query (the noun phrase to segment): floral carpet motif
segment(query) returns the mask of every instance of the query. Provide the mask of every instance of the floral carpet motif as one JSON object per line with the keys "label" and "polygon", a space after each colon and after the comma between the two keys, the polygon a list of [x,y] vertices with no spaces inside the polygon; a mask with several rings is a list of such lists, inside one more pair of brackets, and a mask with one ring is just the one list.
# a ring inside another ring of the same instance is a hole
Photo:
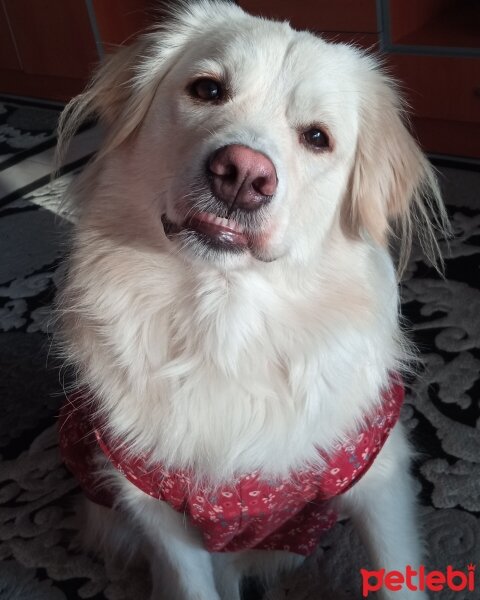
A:
{"label": "floral carpet motif", "polygon": [[[55,288],[62,273],[63,239],[70,234],[70,222],[58,215],[58,202],[68,182],[68,176],[30,192],[0,209],[0,404],[0,600],[54,600],[77,599],[140,600],[148,598],[148,576],[144,570],[125,570],[82,553],[75,545],[76,522],[73,509],[79,489],[60,461],[56,436],[56,418],[62,397],[62,374],[50,357],[50,340],[47,334]],[[414,252],[402,286],[403,312],[422,359],[418,375],[412,380],[402,417],[419,452],[415,472],[421,503],[421,519],[429,552],[427,567],[443,569],[449,564],[465,571],[467,563],[477,564],[477,592],[471,594],[472,600],[480,595],[480,173],[446,167],[441,169],[441,180],[456,236],[448,244],[441,242],[446,259],[446,276],[443,280],[424,261],[418,250]],[[326,537],[320,549],[299,570],[268,593],[267,600],[355,600],[361,597],[359,568],[369,566],[364,551],[349,522],[340,522]],[[459,594],[447,589],[434,595],[437,600],[458,600]]]}

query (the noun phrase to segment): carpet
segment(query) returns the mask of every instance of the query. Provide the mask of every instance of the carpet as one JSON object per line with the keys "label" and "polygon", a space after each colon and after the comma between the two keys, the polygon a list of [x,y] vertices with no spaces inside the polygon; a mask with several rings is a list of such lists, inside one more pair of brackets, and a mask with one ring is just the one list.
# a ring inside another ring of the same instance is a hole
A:
{"label": "carpet", "polygon": [[[70,180],[75,176],[75,169],[50,183],[40,182],[38,186],[0,209],[0,402],[2,416],[0,424],[0,600],[57,600],[76,599],[140,600],[148,598],[148,577],[146,572],[104,567],[102,561],[83,553],[74,544],[76,529],[73,504],[79,495],[78,487],[61,463],[56,442],[56,417],[62,397],[62,374],[49,356],[50,342],[47,332],[56,285],[62,275],[63,239],[71,233],[71,223],[60,214],[59,201]],[[444,570],[447,564],[464,571],[468,562],[480,566],[480,261],[480,173],[442,166],[439,174],[456,236],[450,243],[440,242],[446,258],[446,276],[444,280],[425,264],[419,251],[415,248],[402,285],[403,311],[423,360],[418,375],[412,380],[402,417],[420,454],[415,469],[417,486],[421,501],[421,518],[429,553],[426,567]],[[368,566],[366,555],[349,521],[339,523],[317,551],[296,574],[281,582],[267,595],[268,600],[355,600],[361,597],[359,568]],[[464,596],[446,589],[433,595],[437,600],[454,600]],[[477,573],[477,591],[468,593],[472,600],[480,598],[480,577]]]}
{"label": "carpet", "polygon": [[0,170],[4,169],[18,163],[56,144],[56,127],[59,115],[63,108],[62,104],[15,98],[6,96],[0,96]]}

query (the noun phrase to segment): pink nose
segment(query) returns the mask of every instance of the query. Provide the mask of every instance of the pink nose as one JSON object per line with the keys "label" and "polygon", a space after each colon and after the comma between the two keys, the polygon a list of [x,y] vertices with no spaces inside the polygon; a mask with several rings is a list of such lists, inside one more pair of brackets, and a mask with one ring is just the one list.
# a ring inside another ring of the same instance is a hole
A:
{"label": "pink nose", "polygon": [[210,157],[208,163],[208,171],[211,178],[211,188],[215,196],[230,207],[230,209],[237,208],[250,211],[258,209],[269,201],[277,189],[277,177],[275,168],[271,160],[265,155],[246,146],[234,144],[217,149]]}

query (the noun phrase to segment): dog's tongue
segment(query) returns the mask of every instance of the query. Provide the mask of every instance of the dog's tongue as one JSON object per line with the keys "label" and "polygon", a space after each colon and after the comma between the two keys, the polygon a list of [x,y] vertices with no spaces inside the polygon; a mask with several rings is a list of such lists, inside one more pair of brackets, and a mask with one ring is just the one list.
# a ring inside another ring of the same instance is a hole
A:
{"label": "dog's tongue", "polygon": [[199,213],[188,219],[184,226],[185,228],[193,230],[210,238],[220,245],[241,248],[248,246],[248,241],[246,236],[242,231],[240,227],[235,221],[226,219],[207,213]]}

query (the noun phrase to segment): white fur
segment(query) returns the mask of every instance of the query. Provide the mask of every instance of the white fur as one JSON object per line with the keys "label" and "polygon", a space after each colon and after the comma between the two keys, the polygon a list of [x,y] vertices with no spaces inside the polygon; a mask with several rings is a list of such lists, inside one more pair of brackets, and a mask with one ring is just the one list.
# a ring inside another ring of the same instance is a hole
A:
{"label": "white fur", "polygon": [[[328,450],[341,435],[354,428],[377,401],[391,371],[401,369],[409,355],[399,327],[397,281],[386,243],[393,223],[408,240],[413,219],[425,216],[424,190],[434,192],[439,224],[443,214],[432,170],[401,121],[401,106],[391,82],[382,74],[374,60],[352,47],[330,44],[310,34],[292,30],[289,25],[253,18],[232,4],[203,1],[179,9],[161,29],[154,30],[107,62],[85,94],[68,106],[62,125],[65,137],[91,112],[100,116],[108,133],[102,150],[74,187],[72,205],[78,220],[67,279],[60,298],[62,342],[67,359],[76,367],[80,384],[90,387],[108,428],[137,451],[147,451],[168,467],[193,468],[198,477],[216,484],[257,468],[265,477],[282,476],[318,458],[318,448]],[[289,553],[248,552],[210,556],[182,515],[143,494],[113,471],[120,506],[143,537],[152,560],[153,600],[238,600],[241,575],[259,566],[269,576],[300,561]],[[278,191],[257,225],[263,237],[257,254],[206,253],[203,246],[166,239],[160,215],[179,223],[185,211],[200,210],[209,200],[203,176],[204,163],[212,151],[229,143],[245,144],[270,156],[278,172]],[[359,522],[375,563],[387,569],[420,562],[408,465],[409,451],[399,425],[369,472],[340,502]],[[194,77],[207,74],[227,79],[232,99],[221,105],[193,102],[184,89]],[[327,128],[333,148],[316,154],[300,143],[300,133],[315,123]],[[118,520],[91,506],[89,528],[117,527]],[[116,546],[129,541],[128,532],[114,537]],[[433,245],[430,225],[424,224],[427,241]],[[396,592],[395,600],[411,597]]]}

